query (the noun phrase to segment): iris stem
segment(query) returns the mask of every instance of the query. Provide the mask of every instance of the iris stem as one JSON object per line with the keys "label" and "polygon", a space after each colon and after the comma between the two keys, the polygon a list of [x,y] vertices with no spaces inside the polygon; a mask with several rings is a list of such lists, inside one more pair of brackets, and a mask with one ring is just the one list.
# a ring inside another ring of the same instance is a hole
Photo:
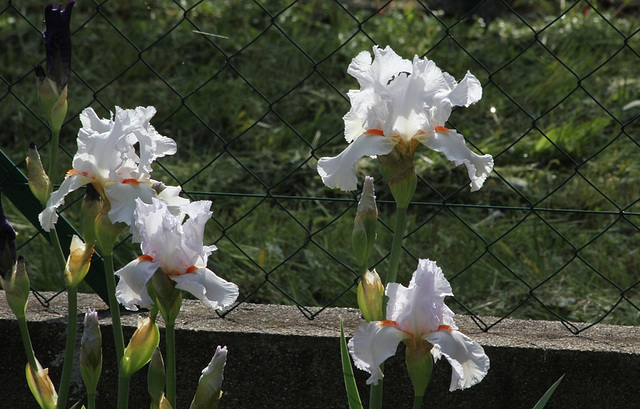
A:
{"label": "iris stem", "polygon": [[397,207],[396,209],[395,224],[391,252],[389,258],[388,272],[385,281],[385,288],[388,283],[396,281],[404,236],[406,222],[407,210],[409,208],[403,208]]}
{"label": "iris stem", "polygon": [[67,335],[63,365],[58,394],[57,408],[66,408],[70,383],[71,375],[73,367],[76,340],[77,320],[77,286],[67,286],[68,308],[68,318]]}
{"label": "iris stem", "polygon": [[62,249],[57,233],[57,231],[54,224],[51,228],[49,233],[52,246],[57,259],[59,265],[63,271],[66,267],[66,258]]}
{"label": "iris stem", "polygon": [[52,128],[51,150],[50,151],[48,175],[53,184],[55,182],[57,174],[57,169],[58,149],[60,133],[60,128]]}
{"label": "iris stem", "polygon": [[95,392],[93,393],[88,393],[87,398],[87,409],[94,409],[96,408],[95,403]]}
{"label": "iris stem", "polygon": [[176,369],[175,338],[175,323],[171,322],[172,323],[165,323],[166,347],[165,353],[166,357],[166,394],[167,399],[173,408],[176,408]]}
{"label": "iris stem", "polygon": [[130,376],[123,376],[121,372],[118,379],[118,392],[117,409],[128,409],[128,403],[130,380]]}
{"label": "iris stem", "polygon": [[[370,398],[369,409],[382,409],[383,385],[383,379],[379,379],[378,384],[376,385],[372,384],[370,388]],[[384,368],[384,363],[379,366],[382,371]]]}
{"label": "iris stem", "polygon": [[419,396],[415,395],[414,398],[413,409],[420,409],[422,406],[423,396]]}
{"label": "iris stem", "polygon": [[110,251],[109,254],[103,254],[105,269],[106,280],[110,310],[112,321],[112,325],[116,354],[116,358],[119,366],[124,353],[124,338],[122,328],[119,305],[115,295],[116,291],[116,285],[113,262],[113,255]]}
{"label": "iris stem", "polygon": [[35,372],[38,367],[30,337],[28,328],[25,317],[18,317],[18,321],[22,339],[25,350],[29,364],[33,369]]}
{"label": "iris stem", "polygon": [[[407,208],[401,207],[396,207],[395,224],[391,252],[389,258],[389,262],[387,274],[385,280],[385,288],[388,283],[396,281],[402,247],[402,243],[404,238],[404,233],[406,224]],[[383,381],[381,378],[376,385],[371,384],[370,395],[370,409],[378,409],[382,408],[383,385]],[[387,298],[385,297],[383,301],[383,312],[386,311]],[[383,365],[381,365],[379,369],[383,370]]]}
{"label": "iris stem", "polygon": [[129,392],[130,377],[124,377],[122,369],[122,360],[124,353],[124,338],[122,328],[119,306],[116,296],[116,283],[114,271],[113,258],[112,250],[103,254],[109,305],[112,321],[112,327],[117,360],[119,377],[118,386],[118,396],[117,409],[127,409]]}

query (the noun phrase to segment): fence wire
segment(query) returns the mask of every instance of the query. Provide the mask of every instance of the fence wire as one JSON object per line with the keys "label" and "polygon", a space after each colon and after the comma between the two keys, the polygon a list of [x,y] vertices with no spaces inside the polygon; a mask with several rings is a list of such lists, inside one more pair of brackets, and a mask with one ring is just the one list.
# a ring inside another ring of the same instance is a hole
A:
{"label": "fence wire", "polygon": [[[355,306],[354,288],[358,279],[348,246],[358,196],[325,189],[315,171],[317,158],[335,154],[344,147],[342,117],[349,109],[346,91],[358,85],[345,74],[350,58],[376,44],[392,46],[402,57],[426,56],[459,79],[468,69],[481,80],[485,94],[478,105],[453,111],[449,124],[463,133],[475,151],[492,154],[497,167],[481,191],[470,195],[463,174],[445,160],[418,152],[419,187],[411,208],[400,279],[409,279],[418,258],[436,259],[455,289],[455,311],[470,314],[485,332],[506,317],[558,319],[574,334],[602,321],[633,325],[640,323],[640,266],[637,242],[640,230],[640,120],[640,39],[635,2],[551,1],[255,1],[158,1],[142,3],[86,0],[74,5],[72,24],[74,51],[68,115],[60,141],[60,175],[71,165],[81,109],[90,105],[105,117],[116,106],[154,105],[159,110],[152,124],[163,134],[177,140],[179,154],[159,160],[153,177],[181,187],[186,198],[214,200],[211,240],[220,248],[210,259],[212,270],[241,286],[240,302],[292,302],[310,320],[333,305]],[[39,2],[8,1],[0,11],[3,65],[0,69],[0,137],[6,158],[0,183],[5,188],[26,186],[17,169],[24,169],[23,153],[32,139],[46,152],[49,132],[35,100],[33,65],[45,62],[41,39],[43,8]],[[40,252],[42,260],[30,261],[43,277],[49,268],[35,220],[40,209],[13,200],[26,221],[18,223],[21,253]],[[392,228],[393,203],[379,176],[376,181],[380,211],[380,234],[373,267],[385,270]],[[82,192],[69,198],[60,214],[74,222]],[[136,254],[126,237],[119,247],[116,262],[124,264]],[[358,174],[380,175],[373,161],[363,161]]]}

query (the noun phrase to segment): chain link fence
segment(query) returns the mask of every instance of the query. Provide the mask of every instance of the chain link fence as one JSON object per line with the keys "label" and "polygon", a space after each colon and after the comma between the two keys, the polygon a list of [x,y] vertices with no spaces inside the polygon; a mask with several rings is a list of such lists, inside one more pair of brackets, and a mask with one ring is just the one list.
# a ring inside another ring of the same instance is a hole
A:
{"label": "chain link fence", "polygon": [[[210,268],[241,287],[239,302],[279,302],[296,304],[310,320],[330,305],[355,306],[354,288],[358,279],[349,246],[357,195],[325,189],[314,167],[319,156],[332,156],[344,148],[342,117],[349,109],[346,91],[358,85],[345,72],[352,57],[375,44],[390,45],[403,57],[427,56],[459,80],[468,69],[482,81],[483,100],[470,108],[455,110],[449,121],[478,152],[493,154],[496,170],[480,192],[469,193],[464,171],[420,149],[416,160],[420,183],[410,214],[399,281],[407,282],[419,258],[436,259],[454,287],[456,312],[471,314],[481,329],[487,330],[507,317],[558,319],[575,334],[601,321],[633,325],[640,323],[640,193],[640,40],[637,2],[539,1],[242,1],[169,1],[125,2],[84,0],[76,3],[72,16],[73,65],[67,121],[62,129],[59,175],[68,170],[74,152],[79,112],[90,105],[103,117],[118,106],[154,105],[159,111],[152,122],[159,132],[176,140],[179,153],[158,161],[153,177],[182,187],[186,198],[213,200],[214,221],[208,225],[209,239],[220,248],[210,259]],[[23,155],[32,139],[46,153],[49,131],[36,105],[33,65],[45,61],[41,39],[43,4],[9,1],[0,10],[3,64],[0,68],[0,138],[4,155],[0,183],[24,219],[16,220],[21,249],[40,278],[33,287],[57,285],[47,275],[49,258],[37,222],[38,206],[26,198]],[[373,160],[361,163],[358,175],[375,174],[380,213],[380,233],[373,266],[384,272],[392,231],[393,204]],[[116,262],[122,265],[138,254],[125,237],[117,250]],[[68,198],[61,214],[73,224],[82,194]]]}

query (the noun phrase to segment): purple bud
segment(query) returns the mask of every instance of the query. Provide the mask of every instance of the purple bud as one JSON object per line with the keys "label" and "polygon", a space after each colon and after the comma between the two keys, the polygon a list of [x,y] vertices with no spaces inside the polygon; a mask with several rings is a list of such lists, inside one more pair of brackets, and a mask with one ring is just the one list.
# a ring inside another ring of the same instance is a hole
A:
{"label": "purple bud", "polygon": [[[68,84],[71,71],[71,44],[70,21],[72,8],[75,2],[71,0],[63,11],[61,5],[55,8],[52,4],[48,4],[45,9],[45,16],[46,30],[43,34],[45,39],[46,59],[47,71],[48,77],[55,81],[62,89]],[[36,68],[36,76],[38,72]]]}

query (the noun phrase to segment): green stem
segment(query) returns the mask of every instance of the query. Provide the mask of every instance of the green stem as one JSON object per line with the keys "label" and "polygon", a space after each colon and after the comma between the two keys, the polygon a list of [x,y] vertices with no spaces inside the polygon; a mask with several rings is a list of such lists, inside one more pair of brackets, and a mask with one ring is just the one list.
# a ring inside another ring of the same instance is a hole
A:
{"label": "green stem", "polygon": [[172,408],[176,408],[176,369],[175,338],[175,323],[165,323],[166,327],[165,329],[166,341],[166,352],[165,350],[166,359],[165,363],[166,367],[166,396]]}
{"label": "green stem", "polygon": [[[370,388],[370,398],[369,409],[382,409],[383,383],[383,379],[380,379],[377,385],[372,384]],[[382,371],[384,368],[384,363],[379,366]]]}
{"label": "green stem", "polygon": [[[396,214],[394,231],[388,269],[385,281],[385,288],[388,283],[396,281],[405,229],[407,212],[407,208],[396,207]],[[383,382],[381,378],[376,385],[371,384],[370,395],[370,409],[378,409],[382,408]],[[385,296],[383,303],[383,311],[386,311],[386,305],[387,301]],[[383,370],[383,364],[379,367]]]}
{"label": "green stem", "polygon": [[73,367],[75,349],[77,324],[77,287],[73,286],[67,286],[68,302],[68,321],[66,345],[60,384],[59,387],[57,406],[59,408],[66,408],[70,383],[71,375]]}
{"label": "green stem", "polygon": [[116,285],[113,261],[113,253],[103,254],[104,260],[106,281],[112,322],[112,326],[117,360],[119,366],[124,353],[124,338],[122,328],[119,305],[115,295],[116,291]]}
{"label": "green stem", "polygon": [[130,387],[130,377],[126,377],[119,374],[118,388],[118,392],[117,409],[128,409],[129,385]]}
{"label": "green stem", "polygon": [[385,288],[388,283],[396,281],[398,269],[404,236],[407,212],[407,208],[403,208],[397,207],[391,253],[390,253],[388,270],[385,282]]}
{"label": "green stem", "polygon": [[18,317],[18,321],[23,342],[28,361],[30,366],[36,371],[38,367],[36,358],[34,353],[33,348],[30,337],[28,328],[25,317]]}
{"label": "green stem", "polygon": [[54,224],[51,229],[49,233],[51,241],[52,246],[60,267],[63,271],[66,267],[66,258],[62,249],[57,233],[56,229]]}
{"label": "green stem", "polygon": [[55,183],[57,171],[58,147],[59,144],[60,130],[59,128],[55,129],[52,129],[52,134],[49,165],[48,175],[52,183]]}
{"label": "green stem", "polygon": [[413,409],[419,409],[423,406],[422,405],[423,396],[414,396],[414,398]]}
{"label": "green stem", "polygon": [[94,409],[96,408],[95,403],[95,392],[93,393],[88,393],[87,398],[87,409]]}

